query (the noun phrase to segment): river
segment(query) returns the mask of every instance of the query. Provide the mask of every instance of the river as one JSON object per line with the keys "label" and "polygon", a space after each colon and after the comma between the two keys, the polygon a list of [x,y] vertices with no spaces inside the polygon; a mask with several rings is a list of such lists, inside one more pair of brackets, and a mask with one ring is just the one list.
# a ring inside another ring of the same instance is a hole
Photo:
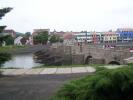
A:
{"label": "river", "polygon": [[4,63],[3,66],[5,68],[11,68],[9,67],[16,68],[30,68],[38,66],[41,66],[43,64],[37,63],[35,62],[33,58],[33,54],[20,54],[18,55],[13,55],[11,60]]}

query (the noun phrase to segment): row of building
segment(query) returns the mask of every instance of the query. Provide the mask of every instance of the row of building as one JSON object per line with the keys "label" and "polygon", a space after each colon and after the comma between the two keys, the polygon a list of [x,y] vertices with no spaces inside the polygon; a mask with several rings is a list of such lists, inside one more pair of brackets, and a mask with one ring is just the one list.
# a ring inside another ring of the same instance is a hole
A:
{"label": "row of building", "polygon": [[117,42],[118,40],[119,34],[118,34],[114,32],[81,32],[83,33],[75,34],[74,33],[74,37],[77,42],[83,42],[92,43],[96,43],[111,42]]}
{"label": "row of building", "polygon": [[[43,31],[47,31],[50,35],[57,35],[61,37],[64,41],[64,44],[72,44],[76,42],[81,43],[85,42],[86,43],[109,43],[124,42],[128,42],[133,41],[133,29],[131,28],[120,28],[115,31],[101,32],[93,32],[95,31],[91,32],[84,31],[80,32],[62,32],[64,31],[58,32],[54,30],[53,32],[50,32],[50,29],[35,29],[32,34],[32,37],[39,34],[40,33],[45,32]],[[17,36],[15,35],[15,31],[13,30],[4,30],[3,33],[5,34],[9,34],[13,37]]]}
{"label": "row of building", "polygon": [[133,29],[127,28],[123,28],[121,29],[117,29],[117,31],[100,32],[85,32],[73,33],[71,36],[73,37],[68,36],[66,37],[69,37],[67,40],[67,38],[64,38],[64,39],[67,43],[68,41],[75,42],[73,41],[80,43],[84,42],[89,43],[110,43],[125,42],[129,42],[133,41]]}

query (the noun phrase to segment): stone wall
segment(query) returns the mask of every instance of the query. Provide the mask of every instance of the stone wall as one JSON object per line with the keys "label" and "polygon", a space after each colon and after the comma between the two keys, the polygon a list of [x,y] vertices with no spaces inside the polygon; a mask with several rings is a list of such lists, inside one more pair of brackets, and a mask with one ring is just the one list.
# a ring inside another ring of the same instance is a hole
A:
{"label": "stone wall", "polygon": [[64,56],[64,57],[66,61],[63,61],[68,63],[68,64],[72,63],[70,64],[85,64],[85,62],[88,56],[91,56],[92,58],[91,63],[98,64],[107,64],[113,61],[115,61],[121,64],[125,64],[124,59],[128,58],[133,56],[133,53],[130,52],[126,50],[116,50],[116,48],[110,48],[104,49],[100,47],[91,45],[88,46],[87,44],[86,46],[84,45],[80,46],[62,46],[58,47],[54,50],[52,51],[54,52],[58,51],[58,54],[62,54],[61,53],[64,55],[67,55],[66,57]]}
{"label": "stone wall", "polygon": [[78,55],[72,55],[72,64],[84,64],[84,54],[80,54]]}

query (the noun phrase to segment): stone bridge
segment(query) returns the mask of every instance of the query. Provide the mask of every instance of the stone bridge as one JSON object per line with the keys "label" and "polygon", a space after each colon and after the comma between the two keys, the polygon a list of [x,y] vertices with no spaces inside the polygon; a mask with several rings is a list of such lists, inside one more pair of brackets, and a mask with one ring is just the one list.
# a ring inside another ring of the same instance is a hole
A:
{"label": "stone bridge", "polygon": [[121,50],[123,49],[120,50],[115,48],[109,48],[105,49],[101,47],[97,46],[87,46],[83,45],[85,46],[80,47],[82,46],[72,46],[70,51],[69,49],[70,54],[71,52],[72,58],[72,63],[75,64],[116,64],[120,65],[121,64],[125,64],[127,63],[126,59],[131,58],[133,57],[133,52],[130,52],[129,49],[125,49]]}
{"label": "stone bridge", "polygon": [[[62,65],[71,64],[117,64],[119,65],[121,64],[125,64],[129,61],[126,60],[132,60],[129,62],[133,62],[133,52],[130,52],[129,49],[125,48],[116,48],[118,47],[112,48],[102,48],[102,46],[98,45],[84,45],[80,46],[76,45],[72,46],[56,45],[58,46],[35,46],[37,47],[33,46],[35,47],[27,50],[30,51],[37,51],[42,50],[42,51],[35,54],[39,57],[36,58],[39,58],[38,61],[46,63],[55,65],[56,64]],[[23,51],[27,52],[24,50],[23,50]],[[46,49],[47,47],[47,51]]]}

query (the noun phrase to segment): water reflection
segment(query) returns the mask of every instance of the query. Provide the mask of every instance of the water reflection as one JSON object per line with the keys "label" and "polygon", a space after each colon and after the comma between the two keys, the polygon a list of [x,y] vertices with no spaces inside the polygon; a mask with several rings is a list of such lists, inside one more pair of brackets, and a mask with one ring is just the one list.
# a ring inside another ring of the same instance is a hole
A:
{"label": "water reflection", "polygon": [[36,63],[33,58],[33,54],[23,54],[19,55],[14,55],[12,58],[12,60],[6,62],[3,66],[4,67],[9,68],[7,67],[20,68],[31,68],[36,66],[40,66],[41,64],[40,63]]}

